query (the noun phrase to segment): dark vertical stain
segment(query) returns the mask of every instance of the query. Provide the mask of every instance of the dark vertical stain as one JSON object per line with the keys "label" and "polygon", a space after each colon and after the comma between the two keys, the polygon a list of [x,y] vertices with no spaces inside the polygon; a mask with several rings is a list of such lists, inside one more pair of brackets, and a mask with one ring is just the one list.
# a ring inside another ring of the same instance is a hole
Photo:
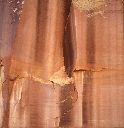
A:
{"label": "dark vertical stain", "polygon": [[1,46],[2,36],[2,30],[3,20],[3,16],[4,8],[5,4],[4,3],[6,2],[0,1],[0,44]]}
{"label": "dark vertical stain", "polygon": [[[87,126],[90,127],[92,119],[92,91],[93,81],[92,77],[93,75],[92,71],[88,70],[90,71],[84,71],[84,75],[83,86],[84,86],[83,91],[83,105],[82,103],[83,107],[83,125],[87,127]],[[94,41],[95,34],[94,17],[90,17],[92,18],[87,18],[87,40],[86,48],[87,64],[91,67],[89,68],[93,68],[95,63],[95,39]]]}
{"label": "dark vertical stain", "polygon": [[[92,18],[87,18],[87,40],[86,44],[87,42],[86,47],[86,52],[87,60],[87,64],[91,64],[94,65],[95,63],[95,38],[94,40],[95,34],[95,26],[94,17],[90,17]],[[92,66],[91,68],[93,68]]]}
{"label": "dark vertical stain", "polygon": [[9,74],[9,71],[8,73],[10,66],[10,58],[6,58],[9,60],[4,60],[3,62],[4,70],[5,80],[2,87],[2,91],[3,103],[4,110],[3,121],[1,128],[8,128],[9,126],[9,120],[10,114],[9,116],[10,112],[10,100],[12,89],[12,83],[15,84],[13,82],[15,81],[10,81],[10,80],[7,74]]}
{"label": "dark vertical stain", "polygon": [[63,45],[64,57],[64,63],[66,71],[69,77],[71,77],[73,69],[74,57],[74,53],[72,43],[71,33],[71,29],[70,22],[69,22],[65,32],[65,36]]}
{"label": "dark vertical stain", "polygon": [[[3,107],[4,107],[3,110],[4,108],[3,112],[4,110],[3,115],[3,120],[1,128],[8,128],[9,118],[9,100],[10,102],[9,90],[8,81],[5,81],[3,84],[2,89]],[[3,42],[3,38],[2,36],[3,32],[1,31],[3,31],[3,27],[1,26],[5,25],[10,22],[9,20],[6,24],[5,24],[4,20],[5,22],[5,16],[8,16],[7,12],[7,8],[9,6],[7,6],[8,4],[6,0],[5,1],[1,0],[3,1],[0,1],[0,51],[3,46],[3,44],[2,40]],[[5,64],[2,59],[2,63],[5,69],[7,68],[4,66]],[[1,50],[0,53],[0,57],[4,57],[1,55]],[[6,45],[5,43],[4,45]]]}
{"label": "dark vertical stain", "polygon": [[[71,77],[73,66],[73,50],[72,46],[71,29],[70,23],[71,7],[71,1],[73,0],[64,0],[64,6],[65,4],[64,11],[65,11],[64,16],[64,29],[63,46],[63,50],[64,62],[65,70],[69,77]],[[60,126],[65,127],[71,126],[70,125],[72,120],[71,119],[72,115],[71,117],[72,102],[73,102],[71,98],[71,94],[73,89],[74,89],[74,86],[70,85],[63,87],[60,92],[60,102],[62,98],[63,99],[66,101],[60,104],[60,106],[61,119],[60,120]]]}
{"label": "dark vertical stain", "polygon": [[123,25],[123,52],[124,50],[124,1],[122,1],[122,11],[123,15],[122,13]]}
{"label": "dark vertical stain", "polygon": [[60,93],[60,97],[59,102],[60,100],[60,106],[59,104],[60,108],[60,127],[69,127],[72,123],[72,117],[71,112],[75,103],[77,100],[77,94],[78,96],[76,89],[75,90],[75,85],[71,84],[66,86],[61,87]]}
{"label": "dark vertical stain", "polygon": [[[11,52],[15,36],[16,30],[17,30],[17,26],[19,21],[19,16],[18,18],[16,17],[15,21],[12,25],[12,15],[11,15],[13,7],[18,8],[18,6],[21,7],[21,5],[20,3],[17,7],[17,0],[12,1],[12,4],[10,4],[8,0],[1,0],[0,3],[0,17],[1,15],[0,20],[0,50],[6,50],[6,48],[10,50],[9,54],[4,54],[4,55],[0,53],[0,57],[1,55],[3,59],[2,58],[4,69],[5,80],[2,87],[2,91],[3,103],[4,111],[3,120],[1,128],[8,128],[9,123],[10,103],[10,98],[12,90],[12,87],[10,83],[11,83],[8,75],[9,73],[11,54]],[[6,29],[4,28],[9,27]],[[11,31],[6,31],[9,30]],[[6,40],[5,38],[6,35]]]}
{"label": "dark vertical stain", "polygon": [[41,48],[43,49],[45,42],[46,30],[47,18],[47,14],[48,4],[49,0],[38,0],[37,15],[37,20],[36,29],[36,33],[37,37],[36,38],[36,42],[35,49],[37,49],[37,51],[35,53],[35,57],[36,61],[41,62],[42,60],[40,56],[42,56],[40,55],[44,53],[42,52]]}
{"label": "dark vertical stain", "polygon": [[71,20],[70,19],[71,15],[70,17],[71,13],[71,0],[67,0],[69,1],[66,1],[65,12],[65,21],[64,36],[63,47],[63,51],[64,61],[65,69],[69,77],[71,77],[73,68],[74,58],[74,53],[72,45],[71,29],[71,22],[70,24]]}
{"label": "dark vertical stain", "polygon": [[83,87],[84,85],[83,92],[83,104],[82,102],[83,108],[83,117],[82,115],[83,119],[83,123],[82,124],[87,127],[87,126],[91,126],[92,118],[92,95],[93,81],[93,77],[92,79],[93,75],[92,71],[85,71],[84,74]]}

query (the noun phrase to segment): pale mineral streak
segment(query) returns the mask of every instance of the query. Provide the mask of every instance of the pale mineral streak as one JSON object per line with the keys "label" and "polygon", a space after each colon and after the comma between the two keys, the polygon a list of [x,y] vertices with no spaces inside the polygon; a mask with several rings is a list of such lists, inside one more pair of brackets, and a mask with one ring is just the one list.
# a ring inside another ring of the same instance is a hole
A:
{"label": "pale mineral streak", "polygon": [[4,111],[3,100],[3,96],[2,91],[3,84],[5,80],[4,75],[4,68],[2,64],[2,60],[1,59],[0,66],[0,126],[1,128],[3,119]]}
{"label": "pale mineral streak", "polygon": [[[22,95],[24,92],[25,87],[28,81],[27,79],[23,78],[22,79],[18,79],[14,81],[13,89],[10,99],[10,107],[9,122],[9,126],[10,128],[25,127],[27,126],[27,121],[29,121],[25,118],[27,117],[25,106],[26,103],[23,103],[22,100]],[[20,121],[21,119],[21,123]]]}

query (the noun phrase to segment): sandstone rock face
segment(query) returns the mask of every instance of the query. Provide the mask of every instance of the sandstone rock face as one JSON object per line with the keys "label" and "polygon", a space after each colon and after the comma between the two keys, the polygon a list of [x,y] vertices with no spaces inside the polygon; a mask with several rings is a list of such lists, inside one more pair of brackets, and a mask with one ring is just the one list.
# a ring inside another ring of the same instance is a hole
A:
{"label": "sandstone rock face", "polygon": [[0,0],[0,128],[68,128],[124,128],[124,123],[124,76],[124,6],[122,0],[44,0]]}

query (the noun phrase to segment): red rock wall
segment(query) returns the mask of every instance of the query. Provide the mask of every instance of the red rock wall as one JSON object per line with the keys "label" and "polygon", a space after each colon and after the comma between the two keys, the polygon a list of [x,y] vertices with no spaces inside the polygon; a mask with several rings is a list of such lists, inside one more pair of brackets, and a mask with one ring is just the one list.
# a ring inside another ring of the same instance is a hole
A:
{"label": "red rock wall", "polygon": [[111,1],[104,6],[104,4],[88,10],[86,7],[92,7],[90,6],[84,6],[84,2],[81,6],[77,6],[70,0],[32,0],[6,1],[0,0],[0,56],[1,60],[0,67],[0,128],[55,128],[59,127],[68,128],[124,128],[124,102],[123,104],[124,96],[124,79],[123,81],[124,73],[123,69],[124,63],[123,59],[124,57],[124,48],[123,44],[124,40],[124,35],[123,4],[121,0],[116,1],[116,0]]}

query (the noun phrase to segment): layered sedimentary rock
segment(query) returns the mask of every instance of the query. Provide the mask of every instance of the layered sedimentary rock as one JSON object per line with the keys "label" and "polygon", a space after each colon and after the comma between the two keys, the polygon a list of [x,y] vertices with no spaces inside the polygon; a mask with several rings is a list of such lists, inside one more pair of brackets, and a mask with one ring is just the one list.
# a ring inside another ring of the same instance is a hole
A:
{"label": "layered sedimentary rock", "polygon": [[0,67],[0,127],[11,128],[54,128],[58,127],[71,128],[112,128],[116,127],[120,128],[124,128],[124,106],[123,102],[124,80],[123,81],[124,73],[124,62],[123,60],[124,56],[123,52],[124,48],[123,44],[124,40],[123,1],[119,0],[108,1],[104,0],[99,1],[75,0],[29,0],[21,1],[23,0],[13,1],[1,0],[0,3],[0,56],[1,60]]}

